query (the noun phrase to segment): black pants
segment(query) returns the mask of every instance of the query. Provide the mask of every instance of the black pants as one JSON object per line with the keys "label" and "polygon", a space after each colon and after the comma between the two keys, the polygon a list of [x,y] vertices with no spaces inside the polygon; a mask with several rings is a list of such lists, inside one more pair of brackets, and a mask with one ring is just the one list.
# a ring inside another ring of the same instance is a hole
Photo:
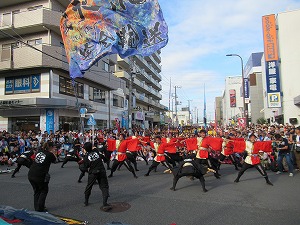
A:
{"label": "black pants", "polygon": [[167,162],[158,162],[154,160],[153,161],[150,167],[149,166],[148,172],[144,175],[149,176],[150,172],[155,169],[155,171],[160,163],[168,169],[171,169],[172,168],[170,164]]}
{"label": "black pants", "polygon": [[244,163],[239,173],[238,174],[238,178],[237,176],[236,181],[239,181],[240,177],[244,174],[244,172],[250,168],[251,168],[255,167],[258,171],[266,180],[267,181],[268,181],[268,177],[266,171],[264,169],[261,164],[253,165],[246,163]]}
{"label": "black pants", "polygon": [[143,150],[140,150],[137,152],[138,156],[139,156],[143,158],[146,164],[147,166],[148,164],[148,162],[146,156],[144,154]]}
{"label": "black pants", "polygon": [[[228,157],[228,158],[232,163],[235,167],[236,170],[238,170],[237,162],[236,161],[233,155],[232,154],[228,156],[223,155],[222,153],[219,158],[219,161],[222,162],[224,161],[226,157]],[[218,169],[220,169],[221,162],[218,166]]]}
{"label": "black pants", "polygon": [[137,172],[138,171],[137,167],[137,163],[136,158],[138,156],[137,152],[129,152],[131,153],[126,153],[127,158],[134,166],[134,168]]}
{"label": "black pants", "polygon": [[29,176],[29,180],[33,188],[34,192],[34,205],[35,211],[43,212],[45,209],[45,203],[49,188],[48,187],[48,182],[44,182],[44,179],[42,180],[31,178]]}
{"label": "black pants", "polygon": [[111,177],[112,177],[114,172],[115,172],[120,164],[124,164],[127,169],[133,174],[135,178],[137,177],[133,168],[129,160],[127,159],[123,161],[119,161],[116,159],[115,159],[112,166],[110,175],[108,176]]}
{"label": "black pants", "polygon": [[106,160],[107,168],[107,169],[111,169],[110,166],[110,162],[112,151],[106,151],[108,150],[104,151],[104,154],[107,161]]}
{"label": "black pants", "polygon": [[72,156],[67,156],[65,157],[63,162],[61,166],[62,167],[69,161],[73,161],[77,162],[81,159],[76,155]]}
{"label": "black pants", "polygon": [[214,170],[215,171],[214,176],[218,179],[220,178],[220,174],[218,172],[217,165],[218,161],[216,159],[209,156],[209,158],[207,159],[202,159],[196,158],[195,161],[197,163],[201,165],[201,166],[205,166]]}
{"label": "black pants", "polygon": [[17,162],[17,166],[12,175],[13,178],[18,171],[19,171],[22,166],[26,166],[27,168],[31,168],[30,167],[32,163],[32,161],[28,160],[23,158],[23,160],[17,160],[18,164]]}
{"label": "black pants", "polygon": [[95,182],[98,181],[99,187],[102,192],[103,200],[103,205],[107,205],[107,200],[109,196],[109,186],[106,174],[106,172],[105,171],[95,174],[89,174],[88,177],[88,182],[84,193],[85,195],[85,201],[87,204],[91,193],[91,191]]}
{"label": "black pants", "polygon": [[166,159],[169,164],[172,164],[173,168],[174,167],[176,166],[176,162],[178,163],[183,160],[182,159],[182,157],[178,154],[180,153],[167,153]]}

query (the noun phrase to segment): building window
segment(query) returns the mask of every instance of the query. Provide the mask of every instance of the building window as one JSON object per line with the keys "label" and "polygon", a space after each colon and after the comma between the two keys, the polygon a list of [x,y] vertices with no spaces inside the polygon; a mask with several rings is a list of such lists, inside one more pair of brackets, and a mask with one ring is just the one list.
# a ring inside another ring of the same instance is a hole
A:
{"label": "building window", "polygon": [[110,67],[108,63],[106,62],[104,62],[104,69],[103,67],[104,71],[109,72],[110,71]]}
{"label": "building window", "polygon": [[11,60],[11,44],[3,44],[2,46],[1,57],[1,61],[7,61]]}
{"label": "building window", "polygon": [[106,92],[103,90],[101,90],[97,88],[91,87],[89,87],[89,100],[105,104],[106,100],[105,102],[106,96]]}
{"label": "building window", "polygon": [[42,44],[42,38],[37,38],[39,39],[32,39],[27,41],[27,45],[28,44],[32,46],[34,46]]}
{"label": "building window", "polygon": [[5,26],[11,26],[12,24],[12,17],[11,12],[7,13],[3,13],[2,16],[2,20],[0,24],[0,25],[4,27]]}
{"label": "building window", "polygon": [[[62,94],[73,96],[75,96],[74,88],[72,84],[72,80],[64,77],[59,76],[59,93]],[[84,85],[82,83],[76,82],[75,85],[75,87],[78,99],[79,98],[83,98],[84,96]]]}
{"label": "building window", "polygon": [[113,106],[123,108],[124,106],[124,98],[120,96],[113,94]]}

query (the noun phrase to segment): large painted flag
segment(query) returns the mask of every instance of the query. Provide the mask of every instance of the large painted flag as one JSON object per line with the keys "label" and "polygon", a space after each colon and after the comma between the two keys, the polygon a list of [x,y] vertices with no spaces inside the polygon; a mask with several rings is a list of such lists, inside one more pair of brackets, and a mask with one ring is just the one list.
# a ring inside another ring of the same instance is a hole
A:
{"label": "large painted flag", "polygon": [[62,36],[69,64],[70,74],[71,78],[83,77],[84,72],[100,59],[107,55],[116,53],[123,58],[134,55],[149,56],[167,44],[168,40],[168,28],[159,5],[158,0],[72,0],[61,19],[60,26]]}

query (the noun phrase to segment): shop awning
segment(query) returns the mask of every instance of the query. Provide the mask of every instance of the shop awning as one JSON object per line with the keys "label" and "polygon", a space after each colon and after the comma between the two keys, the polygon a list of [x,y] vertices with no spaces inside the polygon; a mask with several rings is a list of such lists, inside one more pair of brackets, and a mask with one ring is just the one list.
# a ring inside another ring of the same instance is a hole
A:
{"label": "shop awning", "polygon": [[76,109],[76,110],[80,107],[81,108],[83,107],[88,109],[89,110],[93,110],[93,109],[92,105],[85,103],[83,103],[79,102],[79,106],[76,103],[76,101],[68,100],[69,99],[49,98],[26,98],[22,99],[10,99],[0,100],[0,110],[8,110],[22,108],[61,108]]}

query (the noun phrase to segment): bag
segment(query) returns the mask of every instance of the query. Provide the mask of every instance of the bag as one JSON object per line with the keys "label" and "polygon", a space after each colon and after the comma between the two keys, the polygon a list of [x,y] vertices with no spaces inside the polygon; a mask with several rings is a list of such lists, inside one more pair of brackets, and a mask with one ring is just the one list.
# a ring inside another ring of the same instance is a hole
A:
{"label": "bag", "polygon": [[300,153],[300,146],[296,146],[295,150],[296,148],[296,152]]}
{"label": "bag", "polygon": [[50,174],[48,172],[45,176],[44,182],[47,183],[49,183],[50,179]]}

